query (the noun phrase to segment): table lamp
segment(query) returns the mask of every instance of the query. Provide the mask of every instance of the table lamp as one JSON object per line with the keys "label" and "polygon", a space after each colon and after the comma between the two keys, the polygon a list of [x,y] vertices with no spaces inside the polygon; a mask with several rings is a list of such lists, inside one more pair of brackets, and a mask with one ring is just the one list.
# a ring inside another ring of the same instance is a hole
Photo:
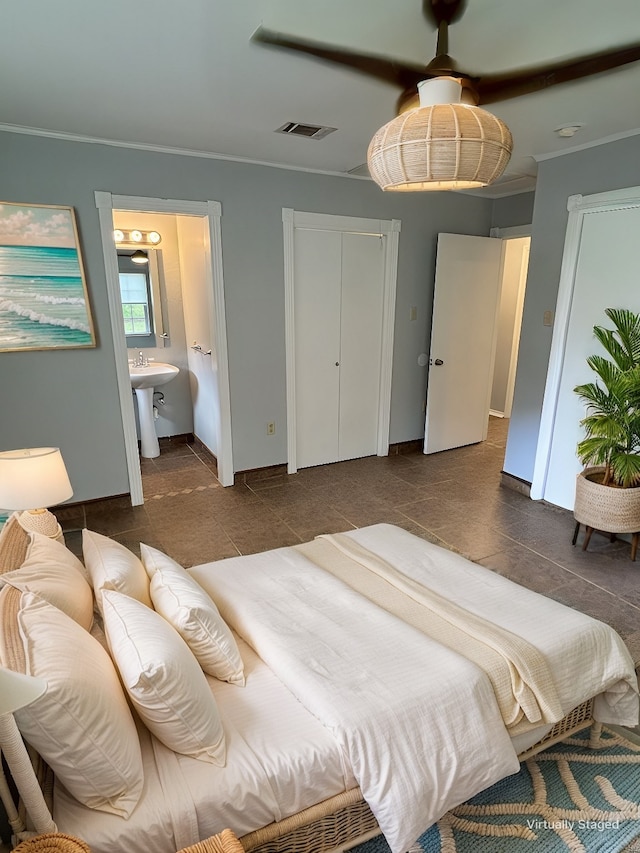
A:
{"label": "table lamp", "polygon": [[55,516],[46,508],[66,500],[72,496],[73,492],[61,453],[58,448],[44,447],[0,452],[0,507],[7,510],[23,510],[18,519],[21,526],[29,532],[36,532],[52,538],[61,538],[62,532]]}
{"label": "table lamp", "polygon": [[[52,818],[37,780],[23,740],[13,717],[13,712],[33,702],[45,692],[47,685],[45,680],[22,674],[0,667],[0,749],[6,760],[10,773],[36,833],[57,832],[57,828]],[[0,796],[15,838],[22,841],[28,834],[25,825],[18,813],[0,762]]]}

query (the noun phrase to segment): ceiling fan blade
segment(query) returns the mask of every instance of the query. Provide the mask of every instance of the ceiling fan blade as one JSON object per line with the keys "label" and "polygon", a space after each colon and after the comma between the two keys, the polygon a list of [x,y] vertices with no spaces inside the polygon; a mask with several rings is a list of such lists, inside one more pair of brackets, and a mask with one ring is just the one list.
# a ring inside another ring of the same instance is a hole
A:
{"label": "ceiling fan blade", "polygon": [[481,76],[476,84],[480,104],[486,104],[544,90],[556,85],[574,81],[620,67],[626,64],[640,60],[640,44],[636,43],[620,48],[601,52],[566,61],[504,74]]}
{"label": "ceiling fan blade", "polygon": [[285,49],[312,56],[333,64],[353,69],[376,79],[396,85],[406,89],[416,86],[419,81],[433,76],[422,66],[414,65],[388,58],[362,54],[345,49],[336,48],[319,43],[296,38],[260,28],[252,36],[251,40],[257,43]]}

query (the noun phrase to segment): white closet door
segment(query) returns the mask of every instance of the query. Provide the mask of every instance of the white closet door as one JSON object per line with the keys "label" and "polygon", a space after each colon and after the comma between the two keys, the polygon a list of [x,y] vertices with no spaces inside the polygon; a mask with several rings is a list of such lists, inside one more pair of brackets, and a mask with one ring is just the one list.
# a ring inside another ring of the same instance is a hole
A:
{"label": "white closet door", "polygon": [[341,269],[341,234],[337,232],[295,229],[294,268],[295,291],[294,298],[296,426],[297,460],[298,467],[305,467],[337,461],[339,455],[338,434],[339,412],[339,392]]}
{"label": "white closet door", "polygon": [[382,338],[385,238],[378,235],[343,233],[342,238],[342,274],[340,378],[339,431],[339,459],[343,460],[376,454],[380,393],[380,381]]}

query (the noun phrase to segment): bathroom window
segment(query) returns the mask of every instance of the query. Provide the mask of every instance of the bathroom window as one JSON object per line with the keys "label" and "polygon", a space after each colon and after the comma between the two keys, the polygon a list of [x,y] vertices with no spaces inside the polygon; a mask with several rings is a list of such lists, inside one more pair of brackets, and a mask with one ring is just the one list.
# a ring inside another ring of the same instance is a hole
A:
{"label": "bathroom window", "polygon": [[120,290],[123,313],[124,328],[128,347],[156,346],[156,339],[153,318],[153,292],[150,271],[150,264],[142,264],[134,263],[131,259],[134,250],[118,252],[118,261]]}
{"label": "bathroom window", "polygon": [[118,259],[120,288],[124,322],[126,335],[140,335],[147,336],[151,334],[153,330],[151,326],[151,292],[148,265],[135,264],[131,259],[131,253],[118,253]]}

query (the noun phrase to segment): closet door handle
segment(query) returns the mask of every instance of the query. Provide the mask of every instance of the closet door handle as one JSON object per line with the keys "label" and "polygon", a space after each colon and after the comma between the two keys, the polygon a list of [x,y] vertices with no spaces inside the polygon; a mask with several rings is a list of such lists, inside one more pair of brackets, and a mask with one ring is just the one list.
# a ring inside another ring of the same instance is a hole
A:
{"label": "closet door handle", "polygon": [[335,363],[335,366],[339,366],[339,362],[337,360]]}

